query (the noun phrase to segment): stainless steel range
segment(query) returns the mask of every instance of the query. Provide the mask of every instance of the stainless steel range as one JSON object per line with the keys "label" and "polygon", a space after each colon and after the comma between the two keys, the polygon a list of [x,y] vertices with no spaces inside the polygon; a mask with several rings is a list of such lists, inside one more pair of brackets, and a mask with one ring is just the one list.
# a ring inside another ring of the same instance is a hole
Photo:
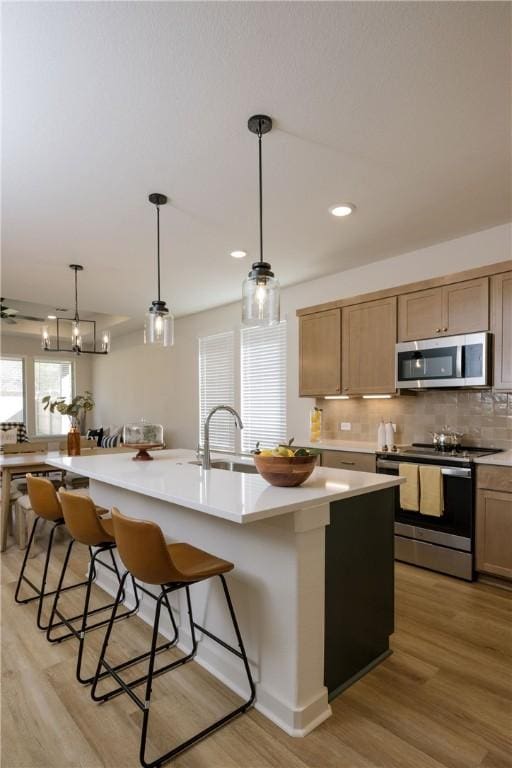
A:
{"label": "stainless steel range", "polygon": [[400,463],[438,465],[441,470],[443,484],[444,506],[442,517],[433,517],[401,508],[399,490],[396,488],[395,531],[395,559],[468,580],[472,580],[474,573],[474,511],[475,491],[474,462],[475,458],[496,453],[498,449],[490,449],[462,446],[458,449],[441,451],[430,444],[416,443],[406,447],[377,453],[377,472],[398,475]]}

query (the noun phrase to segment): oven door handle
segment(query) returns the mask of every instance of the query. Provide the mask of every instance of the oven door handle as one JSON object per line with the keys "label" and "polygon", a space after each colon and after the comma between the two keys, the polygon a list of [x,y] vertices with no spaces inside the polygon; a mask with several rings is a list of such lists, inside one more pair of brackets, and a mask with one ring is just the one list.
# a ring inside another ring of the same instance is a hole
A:
{"label": "oven door handle", "polygon": [[[471,479],[471,468],[466,468],[440,466],[442,475],[458,477],[469,479]],[[398,466],[399,462],[397,461],[378,459],[377,462],[377,469],[381,468],[384,469],[396,469],[398,475],[399,471]],[[423,465],[426,466],[437,466],[435,465]]]}

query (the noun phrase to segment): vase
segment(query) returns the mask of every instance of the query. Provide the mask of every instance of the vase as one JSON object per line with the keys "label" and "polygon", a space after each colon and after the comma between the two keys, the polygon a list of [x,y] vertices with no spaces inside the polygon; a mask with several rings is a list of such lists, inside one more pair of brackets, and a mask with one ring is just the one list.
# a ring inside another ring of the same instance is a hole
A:
{"label": "vase", "polygon": [[80,456],[80,437],[81,437],[79,428],[76,426],[72,426],[69,431],[67,437],[67,450],[68,456]]}

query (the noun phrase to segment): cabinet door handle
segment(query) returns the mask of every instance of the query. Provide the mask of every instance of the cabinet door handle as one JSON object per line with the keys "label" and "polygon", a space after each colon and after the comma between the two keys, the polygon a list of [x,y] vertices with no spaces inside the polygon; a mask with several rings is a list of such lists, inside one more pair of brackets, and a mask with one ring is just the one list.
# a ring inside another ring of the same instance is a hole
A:
{"label": "cabinet door handle", "polygon": [[444,332],[446,332],[449,330],[447,329],[449,328],[446,327],[442,328],[443,333]]}
{"label": "cabinet door handle", "polygon": [[440,333],[441,332],[441,328],[436,328],[435,331],[436,333]]}

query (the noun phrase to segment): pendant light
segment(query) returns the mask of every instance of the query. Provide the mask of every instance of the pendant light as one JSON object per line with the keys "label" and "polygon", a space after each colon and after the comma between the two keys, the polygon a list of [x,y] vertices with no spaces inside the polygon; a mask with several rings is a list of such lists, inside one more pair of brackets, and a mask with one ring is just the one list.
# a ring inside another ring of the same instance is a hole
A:
{"label": "pendant light", "polygon": [[174,341],[174,318],[167,307],[166,302],[161,299],[160,290],[161,283],[160,276],[160,206],[167,204],[167,197],[159,193],[153,193],[149,195],[148,201],[156,206],[157,236],[157,299],[153,301],[147,312],[146,317],[144,340],[145,344],[168,347],[173,345]]}
{"label": "pendant light", "polygon": [[[56,345],[53,349],[48,325],[42,325],[41,347],[44,351],[73,353],[78,354],[107,354],[110,350],[110,333],[107,329],[101,332],[100,349],[96,349],[97,343],[96,320],[84,320],[80,318],[78,308],[78,273],[84,270],[84,266],[77,264],[70,264],[69,268],[74,271],[75,305],[75,310],[73,318],[68,318],[61,316],[55,316],[56,324]],[[71,332],[70,337],[71,347],[64,346],[61,341],[61,324],[71,322]],[[92,337],[92,349],[83,349],[83,335],[84,331],[86,336]]]}
{"label": "pendant light", "polygon": [[280,319],[280,298],[279,283],[271,269],[271,264],[263,260],[263,211],[262,188],[262,135],[272,131],[272,120],[269,116],[261,115],[255,115],[248,119],[248,127],[250,131],[258,136],[259,184],[259,222],[260,244],[260,259],[252,264],[252,268],[243,284],[242,313],[242,324],[250,326],[264,326],[276,324]]}

